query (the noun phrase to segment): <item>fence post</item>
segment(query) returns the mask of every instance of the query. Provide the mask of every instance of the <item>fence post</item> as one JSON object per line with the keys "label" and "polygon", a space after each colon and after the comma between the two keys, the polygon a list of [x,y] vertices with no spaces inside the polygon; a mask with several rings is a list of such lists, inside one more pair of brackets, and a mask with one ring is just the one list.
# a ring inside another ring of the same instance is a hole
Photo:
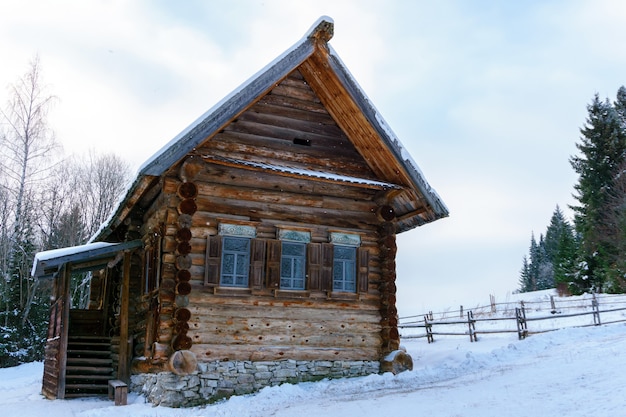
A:
{"label": "fence post", "polygon": [[596,293],[592,294],[592,305],[593,313],[594,325],[599,326],[597,325],[601,325],[600,315],[598,299],[597,301],[595,294]]}
{"label": "fence post", "polygon": [[433,342],[434,342],[434,340],[432,332],[432,323],[429,322],[429,318],[428,315],[425,315],[424,317],[426,336],[429,344]]}
{"label": "fence post", "polygon": [[477,341],[477,337],[475,329],[475,321],[473,317],[473,313],[471,310],[467,312],[468,325],[470,340],[472,342]]}
{"label": "fence post", "polygon": [[523,303],[520,308],[516,308],[516,319],[518,335],[519,340],[525,339],[528,333],[527,325],[524,306],[523,307]]}
{"label": "fence post", "polygon": [[556,314],[557,312],[554,299],[554,296],[551,295],[550,298],[551,308],[551,312],[552,314]]}
{"label": "fence post", "polygon": [[461,306],[460,304],[460,316],[458,316],[462,319],[464,315],[463,308],[462,304]]}
{"label": "fence post", "polygon": [[490,294],[490,299],[491,313],[496,313],[496,307],[495,296]]}

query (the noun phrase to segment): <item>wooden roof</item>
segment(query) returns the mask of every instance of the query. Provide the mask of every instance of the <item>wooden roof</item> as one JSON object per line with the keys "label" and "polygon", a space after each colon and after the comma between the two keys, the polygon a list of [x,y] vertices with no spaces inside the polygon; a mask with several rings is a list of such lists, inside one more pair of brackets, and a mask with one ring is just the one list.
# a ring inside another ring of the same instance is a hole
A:
{"label": "wooden roof", "polygon": [[72,247],[45,251],[37,253],[34,260],[31,275],[40,279],[47,278],[53,278],[56,273],[66,264],[72,264],[74,270],[93,270],[101,268],[105,266],[121,252],[143,246],[141,239],[132,241],[119,243],[110,243],[98,242]]}
{"label": "wooden roof", "polygon": [[[197,154],[210,163],[234,164],[244,169],[268,169],[281,175],[304,175],[309,172],[309,178],[327,182],[349,181],[352,185],[387,189],[383,204],[389,204],[396,213],[398,233],[447,216],[448,210],[438,195],[429,185],[421,172],[328,43],[333,34],[333,21],[322,16],[305,37],[198,119],[174,138],[144,164],[113,215],[92,240],[105,240],[128,215],[160,177],[190,154]],[[272,141],[283,141],[281,159],[273,161]],[[233,156],[234,143],[239,153]],[[289,148],[283,143],[289,139]],[[334,159],[342,160],[339,165]]]}

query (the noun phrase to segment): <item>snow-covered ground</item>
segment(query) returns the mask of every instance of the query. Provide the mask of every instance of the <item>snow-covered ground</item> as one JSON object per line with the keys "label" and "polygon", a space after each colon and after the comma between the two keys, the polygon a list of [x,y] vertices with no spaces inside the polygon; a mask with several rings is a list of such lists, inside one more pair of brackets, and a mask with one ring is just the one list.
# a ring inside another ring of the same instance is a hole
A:
{"label": "snow-covered ground", "polygon": [[[218,416],[222,417],[271,416],[316,416],[326,415],[347,417],[358,416],[453,416],[476,417],[503,416],[513,417],[544,416],[626,416],[623,390],[626,385],[626,323],[617,323],[595,327],[573,328],[533,335],[519,342],[516,334],[485,335],[473,344],[465,337],[437,337],[435,343],[428,344],[425,339],[409,339],[403,343],[414,359],[414,370],[394,376],[389,374],[266,388],[257,394],[237,397],[212,405],[187,409],[154,407],[135,394],[129,394],[129,406],[115,407],[111,401],[99,398],[49,401],[41,396],[42,363],[34,363],[0,370],[0,415],[7,417],[93,417],[102,416],[131,417]],[[589,317],[580,318],[587,324]]]}

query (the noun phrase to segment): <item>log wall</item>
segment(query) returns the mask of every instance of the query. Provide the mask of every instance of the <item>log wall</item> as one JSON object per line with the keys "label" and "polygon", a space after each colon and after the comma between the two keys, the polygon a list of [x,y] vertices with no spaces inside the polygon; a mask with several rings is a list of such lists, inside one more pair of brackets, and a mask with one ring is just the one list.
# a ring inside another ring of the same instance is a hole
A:
{"label": "log wall", "polygon": [[[364,225],[375,221],[374,203],[354,201],[354,214],[345,209],[351,200],[340,197],[324,198],[318,203],[313,197],[303,198],[295,193],[283,192],[274,196],[261,190],[254,191],[243,181],[229,193],[224,185],[208,182],[208,173],[216,167],[201,161],[201,169],[188,163],[185,169],[194,173],[193,182],[170,176],[163,181],[163,194],[157,198],[144,221],[143,235],[151,234],[162,223],[162,248],[159,296],[160,308],[153,358],[155,362],[164,362],[173,351],[190,349],[200,361],[227,360],[276,360],[288,358],[302,360],[378,360],[383,354],[383,347],[379,287],[381,272],[378,230]],[[229,287],[207,286],[205,281],[208,238],[218,234],[220,222],[253,225],[258,239],[275,240],[280,227],[310,231],[311,243],[328,243],[330,231],[342,231],[361,235],[361,246],[369,253],[366,259],[367,283],[358,293],[336,293],[318,290],[293,291],[277,290],[268,286],[265,277],[260,287],[242,289]],[[331,222],[333,206],[338,212],[343,203],[344,215],[355,218],[351,228],[337,228],[346,223],[342,216]],[[294,215],[286,221],[283,213],[275,214],[277,205],[268,203],[281,199]],[[257,205],[265,207],[262,219],[258,217]],[[242,175],[236,167],[232,172]],[[229,200],[222,204],[215,203],[224,200]]]}

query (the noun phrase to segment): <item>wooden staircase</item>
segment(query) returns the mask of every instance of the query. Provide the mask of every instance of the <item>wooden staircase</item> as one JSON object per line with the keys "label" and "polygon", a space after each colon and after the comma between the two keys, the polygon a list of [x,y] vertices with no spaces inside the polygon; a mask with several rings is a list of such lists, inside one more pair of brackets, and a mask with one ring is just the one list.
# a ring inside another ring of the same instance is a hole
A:
{"label": "wooden staircase", "polygon": [[65,378],[65,398],[71,398],[91,396],[107,395],[108,391],[108,381],[114,379],[114,371],[111,353],[111,338],[100,336],[70,336],[68,341],[67,358]]}

